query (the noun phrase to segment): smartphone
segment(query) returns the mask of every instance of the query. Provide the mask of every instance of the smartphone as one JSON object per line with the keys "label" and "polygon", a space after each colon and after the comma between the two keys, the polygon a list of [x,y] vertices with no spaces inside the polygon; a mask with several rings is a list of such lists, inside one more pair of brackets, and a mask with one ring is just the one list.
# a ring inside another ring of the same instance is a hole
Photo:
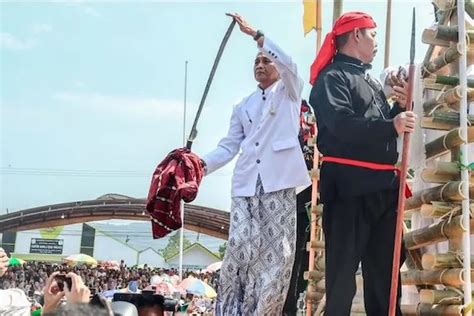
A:
{"label": "smartphone", "polygon": [[64,274],[59,274],[55,276],[55,280],[57,284],[60,291],[64,291],[64,283],[66,283],[69,290],[71,290],[72,286],[72,278],[70,277],[68,277]]}

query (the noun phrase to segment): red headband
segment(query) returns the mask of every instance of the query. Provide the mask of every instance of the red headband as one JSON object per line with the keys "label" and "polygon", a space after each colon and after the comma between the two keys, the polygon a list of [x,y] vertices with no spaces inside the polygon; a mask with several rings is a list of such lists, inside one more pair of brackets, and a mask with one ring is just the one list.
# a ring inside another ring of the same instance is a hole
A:
{"label": "red headband", "polygon": [[377,25],[370,15],[362,12],[348,12],[338,18],[335,23],[332,31],[327,34],[314,62],[311,66],[310,75],[310,81],[311,85],[314,85],[320,72],[331,62],[336,52],[335,37],[351,31],[357,28],[373,28]]}

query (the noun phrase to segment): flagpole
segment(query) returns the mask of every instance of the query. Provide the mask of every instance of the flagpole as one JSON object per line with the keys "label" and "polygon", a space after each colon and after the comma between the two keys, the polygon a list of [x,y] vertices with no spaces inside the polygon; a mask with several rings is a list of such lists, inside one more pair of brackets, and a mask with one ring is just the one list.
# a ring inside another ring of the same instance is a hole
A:
{"label": "flagpole", "polygon": [[333,7],[333,26],[335,22],[340,16],[341,16],[343,8],[343,0],[334,0]]}
{"label": "flagpole", "polygon": [[384,68],[386,68],[389,66],[390,52],[390,48],[391,28],[391,18],[392,4],[392,0],[387,0],[386,22],[385,41],[385,49],[384,64]]}
{"label": "flagpole", "polygon": [[[322,0],[315,0],[316,6],[316,19],[315,28],[317,37],[316,40],[316,55],[317,55],[321,46],[322,40],[322,29],[321,10]],[[312,179],[311,204],[312,208],[316,206],[318,201],[317,199],[318,193],[318,179]],[[311,210],[310,221],[310,240],[316,240],[317,236],[317,223],[315,219],[313,219],[313,213]],[[309,256],[308,271],[314,271],[315,259],[316,254],[314,249],[310,248],[309,251]],[[313,169],[317,170],[319,165],[319,152],[316,143],[314,143],[313,164]],[[306,316],[312,316],[313,312],[312,309],[312,301],[306,297]],[[313,286],[309,281],[307,288],[307,294],[313,291]]]}
{"label": "flagpole", "polygon": [[[184,202],[182,199],[180,203],[181,204],[180,208],[181,212],[182,227],[180,231],[180,235],[179,256],[179,278],[181,282],[183,278],[183,255],[184,233]],[[187,79],[188,61],[185,61],[185,66],[184,89],[184,93],[183,116],[183,129],[182,134],[183,147],[186,146],[186,118],[187,96]]]}

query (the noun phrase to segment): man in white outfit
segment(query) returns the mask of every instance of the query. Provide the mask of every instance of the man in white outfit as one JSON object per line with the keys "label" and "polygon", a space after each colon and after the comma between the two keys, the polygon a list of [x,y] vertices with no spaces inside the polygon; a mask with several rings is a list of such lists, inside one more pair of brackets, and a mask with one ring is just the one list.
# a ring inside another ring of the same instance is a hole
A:
{"label": "man in white outfit", "polygon": [[254,62],[254,76],[259,85],[255,90],[236,105],[233,111],[227,136],[222,139],[215,150],[202,158],[206,173],[209,174],[228,163],[241,151],[235,167],[232,182],[232,192],[231,221],[227,249],[221,270],[216,307],[216,315],[281,315],[289,285],[295,252],[296,228],[296,187],[309,185],[310,181],[298,139],[301,96],[303,81],[298,75],[296,66],[288,55],[260,31],[256,31],[239,14],[227,14],[235,19],[243,33],[250,36],[256,41],[259,51]]}

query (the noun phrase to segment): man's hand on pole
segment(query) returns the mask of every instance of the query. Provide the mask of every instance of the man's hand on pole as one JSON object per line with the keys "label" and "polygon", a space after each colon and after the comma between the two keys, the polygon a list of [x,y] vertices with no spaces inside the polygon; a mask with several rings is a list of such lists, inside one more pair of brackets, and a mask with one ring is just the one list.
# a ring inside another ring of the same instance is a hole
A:
{"label": "man's hand on pole", "polygon": [[406,111],[398,114],[393,120],[393,124],[396,130],[398,135],[401,135],[406,132],[410,133],[414,132],[416,123],[417,116],[414,112],[410,111]]}

